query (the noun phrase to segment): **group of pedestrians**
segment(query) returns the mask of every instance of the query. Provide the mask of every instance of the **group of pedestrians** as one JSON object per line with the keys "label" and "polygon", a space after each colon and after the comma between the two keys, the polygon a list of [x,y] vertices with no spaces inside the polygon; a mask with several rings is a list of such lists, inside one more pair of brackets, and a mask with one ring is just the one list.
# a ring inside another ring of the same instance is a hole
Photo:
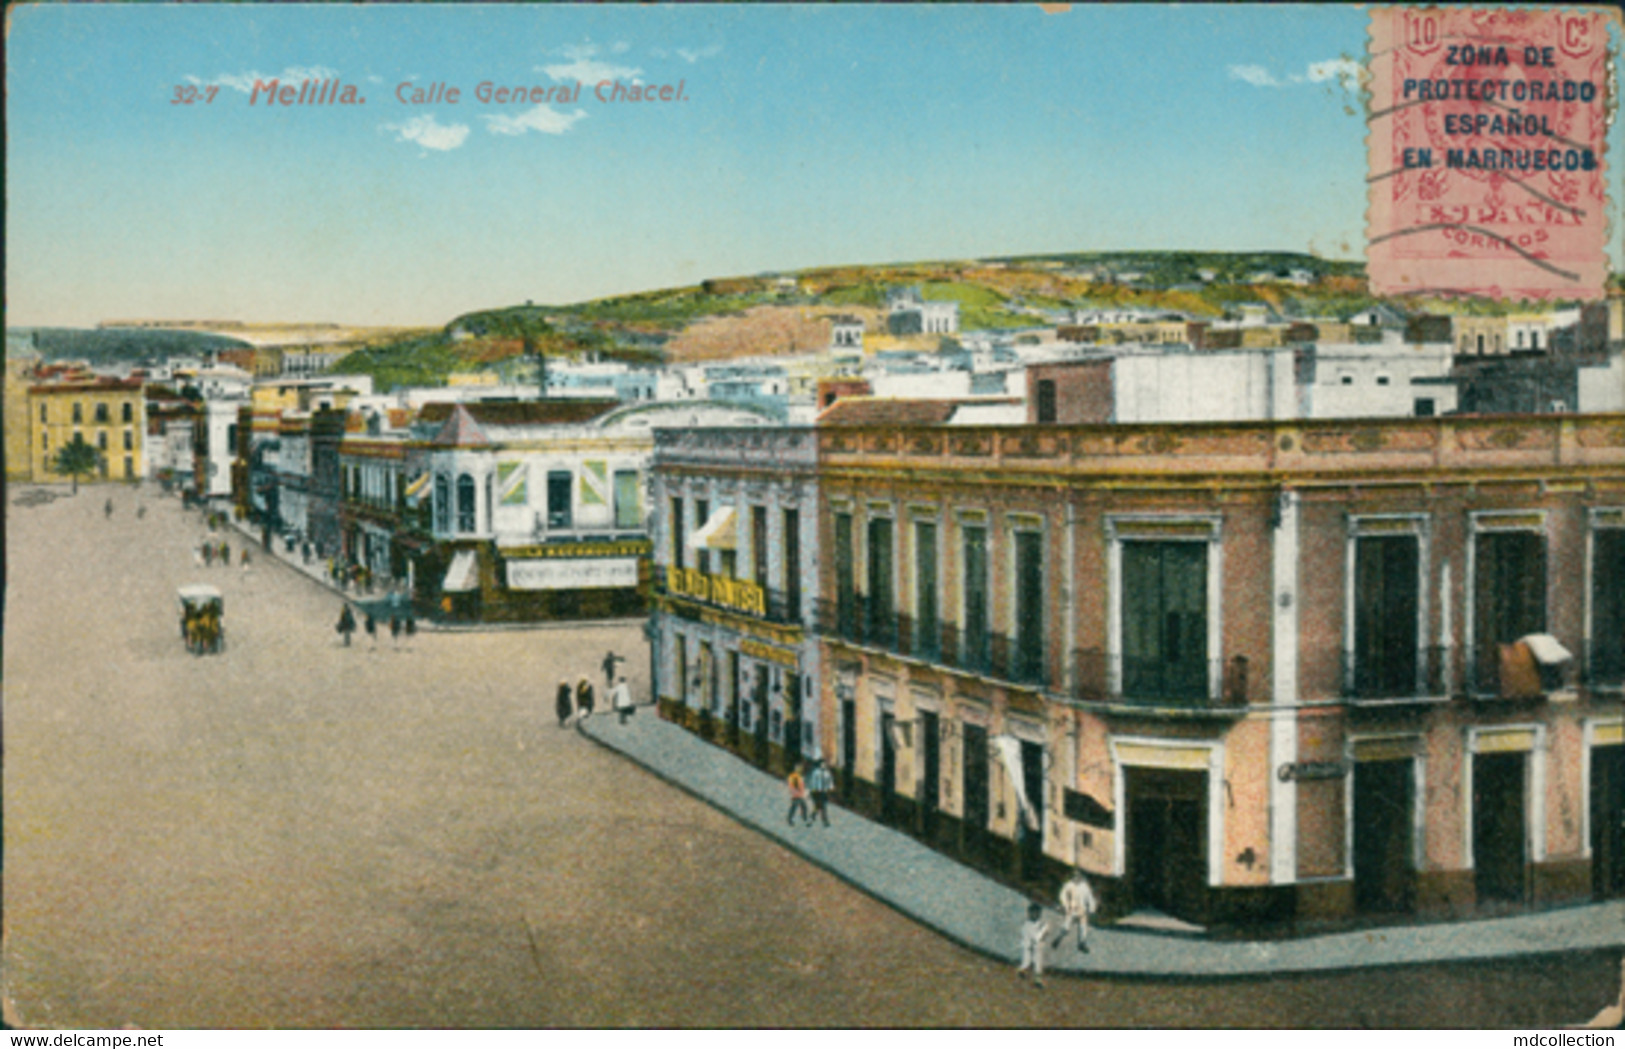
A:
{"label": "group of pedestrians", "polygon": [[1051,924],[1041,904],[1033,902],[1028,905],[1027,918],[1021,929],[1021,961],[1016,973],[1022,978],[1032,975],[1035,987],[1042,988],[1047,950],[1060,947],[1069,930],[1076,930],[1076,948],[1079,953],[1089,953],[1088,939],[1091,915],[1097,910],[1098,902],[1091,885],[1082,871],[1075,869],[1071,878],[1063,887],[1059,895],[1061,921],[1051,940]]}
{"label": "group of pedestrians", "polygon": [[[821,819],[825,828],[830,826],[827,805],[834,788],[833,776],[824,760],[820,758],[814,764],[809,774],[805,763],[797,762],[786,779],[790,797],[790,806],[787,815],[787,824],[794,826],[798,812],[807,826],[812,826],[816,819]],[[813,808],[808,809],[809,794]]]}
{"label": "group of pedestrians", "polygon": [[[104,514],[105,518],[110,520],[113,515],[115,507],[113,500],[110,496],[105,502],[104,507]],[[146,505],[138,500],[136,508],[136,518],[143,519],[146,514]]]}
{"label": "group of pedestrians", "polygon": [[[344,646],[349,647],[358,628],[364,631],[372,645],[376,647],[379,630],[378,621],[370,611],[364,611],[359,622],[350,605],[346,603],[342,607],[335,629],[342,637]],[[410,613],[403,615],[391,613],[388,622],[388,628],[393,646],[398,648],[404,634],[409,644],[417,629],[415,619]]]}
{"label": "group of pedestrians", "polygon": [[[229,541],[223,540],[218,542],[203,540],[194,551],[194,564],[200,567],[210,567],[217,563],[224,567],[230,567],[232,551]],[[252,565],[251,549],[244,545],[239,551],[239,564],[246,570]]]}
{"label": "group of pedestrians", "polygon": [[[594,687],[587,675],[582,675],[573,689],[567,679],[561,679],[556,690],[555,711],[559,727],[564,728],[574,719],[578,722],[591,716],[596,707],[596,696]],[[605,677],[610,707],[616,714],[621,724],[625,724],[635,711],[629,686],[625,676],[617,673],[617,666],[626,659],[610,650],[606,654],[601,664]]]}

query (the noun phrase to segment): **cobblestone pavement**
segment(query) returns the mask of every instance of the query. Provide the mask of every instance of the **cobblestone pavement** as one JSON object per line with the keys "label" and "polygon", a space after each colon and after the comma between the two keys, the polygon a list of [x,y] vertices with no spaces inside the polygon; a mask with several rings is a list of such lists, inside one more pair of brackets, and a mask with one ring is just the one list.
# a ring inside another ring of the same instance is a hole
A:
{"label": "cobblestone pavement", "polygon": [[[606,648],[623,653],[634,691],[647,695],[647,651],[637,624],[484,633],[420,633],[408,647],[360,637],[347,649],[333,629],[341,602],[329,589],[263,555],[248,569],[193,566],[192,549],[207,533],[198,515],[151,493],[89,485],[76,497],[22,500],[35,489],[8,491],[4,724],[4,1001],[8,1022],[51,1027],[949,1026],[1523,1026],[1581,1022],[1618,996],[1618,956],[1581,950],[1559,958],[1417,967],[1401,981],[1382,971],[1205,984],[1181,980],[1056,979],[1038,993],[1001,962],[956,944],[621,757],[554,723],[551,698],[559,677],[594,676]],[[190,582],[213,582],[225,595],[226,652],[190,657],[179,639],[175,588]]]}

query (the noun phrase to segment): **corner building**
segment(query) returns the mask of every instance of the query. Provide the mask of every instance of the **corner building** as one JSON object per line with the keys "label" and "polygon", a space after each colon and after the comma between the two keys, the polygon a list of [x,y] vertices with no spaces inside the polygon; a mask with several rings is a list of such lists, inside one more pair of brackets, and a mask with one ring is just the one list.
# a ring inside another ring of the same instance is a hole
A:
{"label": "corner building", "polygon": [[1091,873],[1110,914],[1150,909],[1206,927],[1501,912],[1625,894],[1625,418],[1576,415],[1162,426],[820,426],[816,436],[820,748],[836,764],[843,802],[1005,879],[1051,893],[1073,864]]}
{"label": "corner building", "polygon": [[819,694],[821,646],[813,628],[819,590],[815,551],[817,496],[817,433],[809,428],[753,428],[745,429],[657,429],[653,462],[655,612],[650,624],[652,671],[661,715],[779,775],[800,762],[824,756]]}

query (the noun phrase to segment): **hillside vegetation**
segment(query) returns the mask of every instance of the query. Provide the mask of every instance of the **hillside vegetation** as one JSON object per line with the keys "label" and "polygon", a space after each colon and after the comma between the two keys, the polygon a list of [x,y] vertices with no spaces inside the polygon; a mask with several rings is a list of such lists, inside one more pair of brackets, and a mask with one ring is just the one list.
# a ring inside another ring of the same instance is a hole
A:
{"label": "hillside vegetation", "polygon": [[[962,330],[1007,330],[1045,326],[1057,310],[1131,307],[1211,319],[1233,314],[1242,303],[1265,303],[1286,316],[1343,318],[1372,304],[1362,264],[1283,252],[1173,252],[1062,253],[968,260],[820,267],[794,273],[709,279],[697,285],[648,291],[565,305],[524,304],[462,314],[440,330],[383,332],[339,348],[354,348],[333,370],[370,374],[381,392],[400,386],[441,384],[452,372],[493,372],[505,381],[534,381],[526,347],[551,360],[620,360],[638,365],[803,353],[827,346],[832,315],[857,315],[871,332],[884,328],[887,292],[897,287],[917,286],[926,300],[959,302]],[[145,330],[75,331],[43,329],[40,343],[50,357],[148,361],[244,344],[221,336],[181,331]],[[1468,299],[1405,301],[1407,310],[1440,313],[1504,313],[1522,306]]]}

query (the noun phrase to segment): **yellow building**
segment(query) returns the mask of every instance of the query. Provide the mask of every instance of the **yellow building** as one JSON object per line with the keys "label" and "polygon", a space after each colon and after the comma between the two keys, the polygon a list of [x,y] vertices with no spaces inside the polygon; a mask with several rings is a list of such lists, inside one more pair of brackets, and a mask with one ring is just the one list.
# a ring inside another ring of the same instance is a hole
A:
{"label": "yellow building", "polygon": [[32,477],[31,441],[32,434],[29,419],[29,384],[33,381],[34,369],[38,362],[36,357],[8,357],[6,361],[4,396],[4,430],[6,478],[11,481],[29,481]]}
{"label": "yellow building", "polygon": [[1453,316],[1452,320],[1452,341],[1458,356],[1499,356],[1509,352],[1507,340],[1507,318],[1494,316]]}
{"label": "yellow building", "polygon": [[31,434],[29,441],[32,479],[41,482],[64,482],[71,479],[54,471],[56,455],[78,435],[101,455],[98,471],[90,479],[109,481],[136,481],[142,476],[143,437],[145,432],[145,398],[142,380],[92,377],[30,386],[27,413]]}

